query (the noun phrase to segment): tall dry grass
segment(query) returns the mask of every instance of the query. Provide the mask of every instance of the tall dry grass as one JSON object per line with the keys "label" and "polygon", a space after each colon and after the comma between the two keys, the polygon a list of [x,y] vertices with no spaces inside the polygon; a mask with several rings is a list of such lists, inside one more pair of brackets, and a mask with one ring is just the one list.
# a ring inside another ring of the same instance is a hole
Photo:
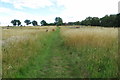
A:
{"label": "tall dry grass", "polygon": [[[63,53],[62,57],[60,58],[63,58],[63,61],[66,61],[69,67],[67,70],[71,73],[67,75],[71,77],[90,78],[97,78],[101,77],[103,78],[116,77],[118,69],[117,68],[116,59],[117,53],[116,55],[117,45],[117,29],[109,28],[97,28],[91,27],[75,29],[75,28],[69,29],[72,27],[62,28],[61,26],[61,35],[59,35],[59,31],[55,33],[54,32],[49,34],[49,31],[45,32],[48,28],[51,32],[53,27],[42,29],[35,28],[31,27],[29,30],[28,28],[22,29],[9,29],[4,31],[7,31],[3,33],[3,41],[8,41],[7,45],[3,45],[2,49],[3,53],[3,76],[4,78],[15,77],[28,76],[27,74],[28,70],[31,70],[31,76],[29,75],[30,78],[32,76],[34,71],[36,72],[34,68],[32,68],[32,63],[36,63],[33,61],[36,60],[37,61],[42,60],[43,66],[45,62],[45,58],[44,56],[49,56],[47,57],[46,58],[49,63],[49,59],[54,59],[50,57],[51,56],[56,55],[56,51],[54,50],[58,50],[58,53]],[[39,70],[41,69],[38,65],[37,67],[38,75],[40,74]],[[54,69],[53,68],[49,68],[50,72],[54,71]],[[43,53],[52,53],[53,50],[53,54],[54,55],[50,54],[47,55]],[[51,63],[46,65],[47,67],[46,69],[48,69],[48,65],[52,65]],[[34,59],[38,56],[39,54],[40,58]],[[43,57],[42,59],[41,55],[42,53]],[[48,46],[52,46],[51,45],[53,46],[49,48]],[[59,43],[61,45],[56,45]],[[67,47],[70,46],[71,48]],[[41,63],[36,62],[39,64]],[[62,38],[59,37],[63,36],[62,37]],[[55,42],[54,44],[52,43]]]}
{"label": "tall dry grass", "polygon": [[29,29],[3,29],[2,32],[3,40],[5,40],[11,37],[22,36],[26,35],[30,35],[36,33],[40,31],[46,31],[43,29],[41,30],[37,29],[39,30]]}
{"label": "tall dry grass", "polygon": [[43,27],[37,26],[33,26],[35,27],[31,26],[32,27],[27,26],[28,27],[15,27],[8,29],[1,29],[2,31],[2,38],[3,36],[2,40],[5,40],[12,37],[24,36],[24,35],[28,36],[32,34],[36,34],[37,32],[49,30],[50,31],[52,31],[52,29],[55,29],[55,26],[48,26],[50,27],[46,26],[41,26]]}
{"label": "tall dry grass", "polygon": [[2,55],[3,59],[2,57],[3,66],[2,64],[3,68],[2,69],[3,73],[3,77],[6,78],[13,77],[13,74],[17,74],[16,75],[19,73],[23,73],[19,70],[22,68],[26,65],[30,63],[29,60],[36,56],[37,56],[37,55],[40,51],[42,46],[40,45],[42,44],[41,41],[45,36],[49,34],[49,32],[47,33],[42,29],[38,30],[22,29],[9,29],[7,30],[2,30],[4,31],[3,34],[3,40],[4,44],[2,46]]}
{"label": "tall dry grass", "polygon": [[111,46],[115,43],[117,43],[118,39],[118,30],[113,28],[81,28],[79,29],[62,29],[61,33],[62,35],[65,39],[65,43],[68,45],[80,47],[86,46],[101,47],[107,47]]}
{"label": "tall dry grass", "polygon": [[[63,38],[64,38],[64,42],[67,47],[68,47],[67,49],[72,52],[74,56],[67,58],[72,61],[69,63],[73,63],[71,62],[76,61],[79,63],[74,66],[74,67],[77,73],[77,70],[79,75],[80,73],[83,78],[100,78],[98,77],[105,78],[114,78],[118,77],[118,72],[119,74],[118,67],[118,34],[118,29],[110,28],[103,28],[87,27],[88,28],[70,29],[66,28],[62,29],[61,33]],[[77,68],[80,67],[82,68]],[[77,75],[76,72],[75,74]]]}

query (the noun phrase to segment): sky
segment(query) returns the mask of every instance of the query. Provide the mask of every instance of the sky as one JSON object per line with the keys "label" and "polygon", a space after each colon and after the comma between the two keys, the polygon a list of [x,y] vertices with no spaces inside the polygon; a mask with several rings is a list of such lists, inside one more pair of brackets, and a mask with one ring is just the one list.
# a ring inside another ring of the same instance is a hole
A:
{"label": "sky", "polygon": [[63,22],[71,22],[84,20],[85,18],[90,16],[93,17],[98,17],[100,18],[106,15],[115,14],[119,13],[118,12],[118,4],[119,0],[0,0],[0,26],[2,26],[13,25],[10,23],[12,19],[17,19],[21,21],[24,26],[24,20],[28,19],[32,21],[35,20],[37,21],[40,26],[40,20],[44,20],[48,23],[56,22],[55,21],[55,17],[61,17],[63,20]]}

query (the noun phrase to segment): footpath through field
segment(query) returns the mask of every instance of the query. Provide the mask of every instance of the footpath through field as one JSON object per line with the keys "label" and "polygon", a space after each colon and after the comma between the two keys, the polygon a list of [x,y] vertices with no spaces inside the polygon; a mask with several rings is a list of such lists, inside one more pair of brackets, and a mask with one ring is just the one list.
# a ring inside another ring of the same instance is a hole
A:
{"label": "footpath through field", "polygon": [[49,34],[48,38],[45,39],[43,43],[44,45],[44,47],[42,51],[38,53],[40,53],[40,55],[38,55],[32,60],[31,61],[31,65],[27,66],[25,66],[25,68],[21,70],[23,72],[15,76],[20,78],[21,77],[27,78],[25,77],[32,78],[58,78],[73,77],[69,75],[70,73],[68,64],[70,60],[67,60],[64,54],[65,54],[64,43],[60,35],[60,30],[58,29],[55,31],[50,33],[50,36]]}
{"label": "footpath through field", "polygon": [[[5,78],[93,78],[91,77],[97,78],[102,77],[100,78],[118,77],[117,74],[118,70],[116,62],[116,55],[117,47],[116,43],[111,45],[116,46],[114,47],[102,48],[102,47],[95,49],[97,48],[87,46],[79,48],[79,49],[73,46],[71,46],[67,45],[65,40],[67,39],[65,38],[60,33],[60,29],[58,28],[57,27],[55,31],[48,32],[44,32],[44,34],[40,33],[37,33],[36,38],[35,40],[33,35],[31,39],[25,42],[23,40],[23,44],[20,43],[18,44],[11,48],[8,48],[4,47],[5,49],[3,50],[6,55],[4,58],[5,58],[3,62],[4,64],[3,66],[7,68],[2,68],[4,69],[3,76]],[[14,52],[14,57],[12,53],[12,52],[13,50]],[[16,47],[18,46],[18,48],[16,51]],[[22,51],[19,53],[20,49]],[[67,40],[70,40],[69,37]],[[6,56],[7,56],[8,59],[6,59]],[[15,62],[13,61],[11,60],[15,60]],[[8,65],[8,69],[6,66]],[[10,60],[12,61],[7,61]],[[33,41],[32,39],[33,37]],[[16,52],[16,56],[15,54]],[[9,57],[10,55],[10,59]],[[9,65],[10,63],[10,67]]]}

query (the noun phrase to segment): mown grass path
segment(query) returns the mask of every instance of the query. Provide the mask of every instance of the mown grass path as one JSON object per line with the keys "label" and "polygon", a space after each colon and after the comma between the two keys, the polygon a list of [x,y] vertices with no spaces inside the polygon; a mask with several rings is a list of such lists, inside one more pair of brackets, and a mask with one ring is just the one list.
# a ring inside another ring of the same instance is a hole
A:
{"label": "mown grass path", "polygon": [[43,43],[43,49],[38,53],[40,54],[35,56],[37,57],[32,58],[30,61],[30,63],[20,70],[19,69],[19,73],[14,76],[20,78],[22,77],[23,78],[60,78],[69,77],[69,71],[66,69],[70,66],[66,65],[68,64],[68,61],[65,61],[67,60],[63,58],[65,58],[63,53],[65,53],[63,47],[64,49],[64,44],[62,39],[61,39],[59,31],[60,31],[58,28],[57,30],[51,33],[50,34],[45,40],[44,38],[42,45]]}

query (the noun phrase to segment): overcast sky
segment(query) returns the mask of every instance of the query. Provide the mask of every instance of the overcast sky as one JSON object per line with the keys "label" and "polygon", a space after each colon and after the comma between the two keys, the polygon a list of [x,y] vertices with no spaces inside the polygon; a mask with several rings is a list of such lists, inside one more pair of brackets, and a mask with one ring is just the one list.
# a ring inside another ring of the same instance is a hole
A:
{"label": "overcast sky", "polygon": [[89,16],[94,17],[100,17],[100,18],[108,14],[117,14],[118,12],[118,4],[119,0],[0,0],[0,25],[11,25],[11,20],[16,19],[17,19],[21,20],[22,24],[24,24],[24,20],[27,19],[34,20],[38,21],[39,25],[41,20],[45,20],[49,23],[50,22],[54,22],[55,17],[61,17],[63,20],[63,22],[78,21],[84,20],[85,18]]}

